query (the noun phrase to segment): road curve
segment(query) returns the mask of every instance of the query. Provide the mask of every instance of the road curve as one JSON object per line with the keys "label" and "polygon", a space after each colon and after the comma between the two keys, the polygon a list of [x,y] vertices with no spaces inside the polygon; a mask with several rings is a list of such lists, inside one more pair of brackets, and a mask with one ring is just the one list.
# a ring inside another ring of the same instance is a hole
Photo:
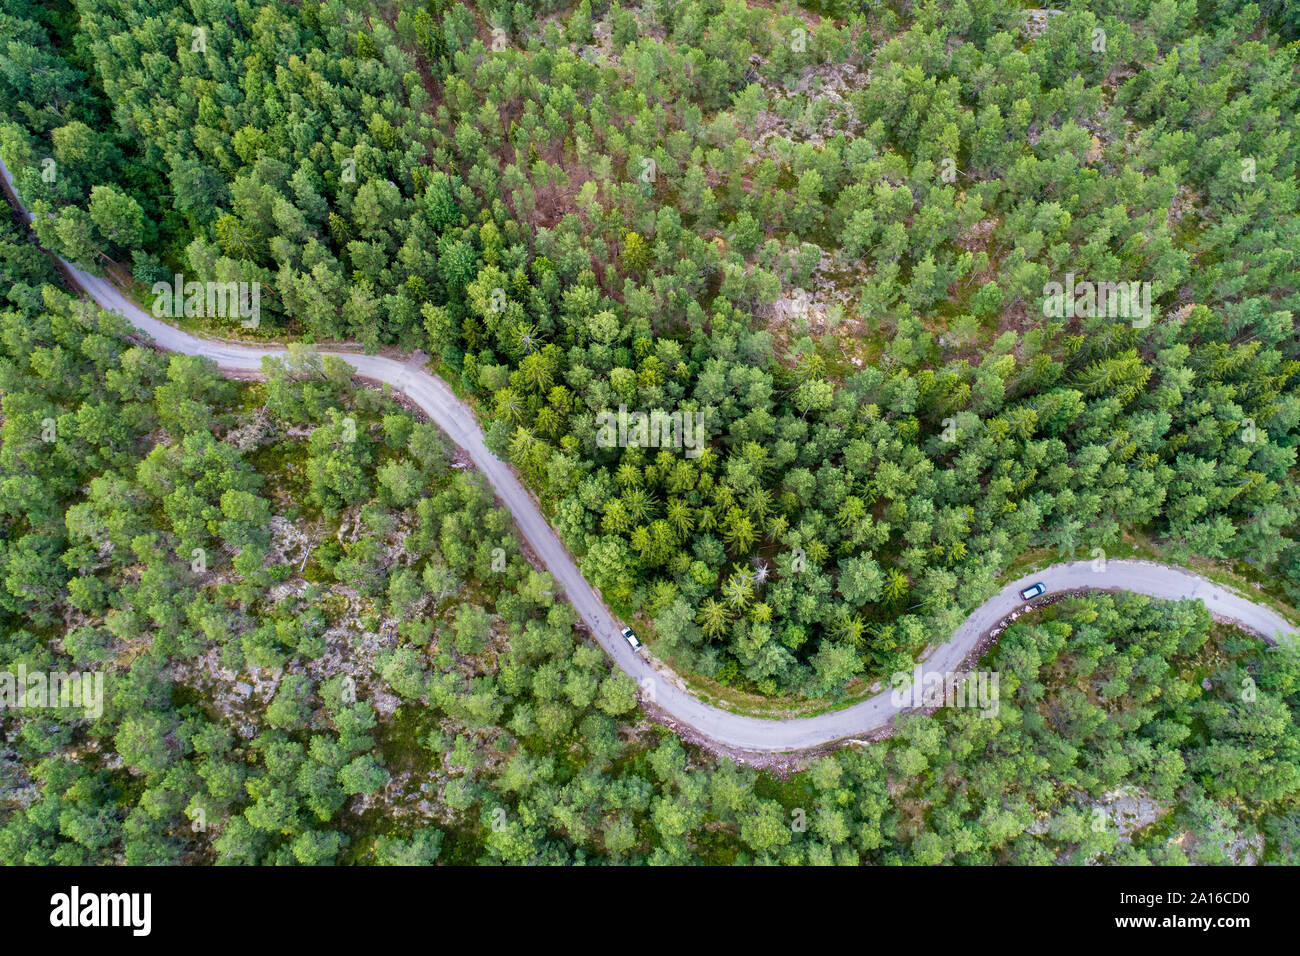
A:
{"label": "road curve", "polygon": [[[740,715],[706,704],[686,690],[673,672],[632,651],[620,635],[620,624],[585,578],[511,468],[487,450],[475,415],[441,379],[411,364],[380,356],[322,350],[351,364],[361,376],[389,383],[417,405],[466,452],[513,515],[520,532],[559,585],[572,606],[616,665],[640,684],[642,698],[654,702],[665,714],[728,749],[758,753],[791,753],[874,733],[910,707],[893,703],[888,689],[846,708],[805,718],[767,719]],[[1089,562],[1062,563],[1012,582],[970,614],[949,641],[934,651],[922,665],[925,674],[957,672],[981,638],[1011,614],[1027,607],[1017,593],[1033,581],[1043,581],[1050,592],[1085,589],[1126,590],[1166,600],[1199,599],[1214,613],[1274,641],[1298,632],[1277,613],[1181,568],[1134,560],[1111,560],[1099,571]],[[225,371],[260,372],[263,357],[287,355],[285,349],[258,347],[197,337],[155,318],[123,295],[115,285],[64,262],[73,281],[103,309],[120,314],[164,350],[211,358]],[[16,201],[9,170],[0,161],[0,175]]]}

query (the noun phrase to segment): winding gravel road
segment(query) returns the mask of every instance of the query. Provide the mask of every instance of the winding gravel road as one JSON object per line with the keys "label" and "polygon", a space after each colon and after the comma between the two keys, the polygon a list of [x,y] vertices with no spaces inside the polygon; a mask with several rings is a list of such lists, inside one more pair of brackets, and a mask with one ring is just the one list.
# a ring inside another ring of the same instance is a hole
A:
{"label": "winding gravel road", "polygon": [[[631,650],[620,634],[621,625],[586,580],[542,514],[535,500],[510,467],[487,450],[476,418],[441,379],[408,362],[353,352],[321,351],[347,361],[362,376],[388,383],[415,403],[466,452],[514,516],[518,528],[598,642],[622,670],[640,683],[642,698],[653,702],[669,716],[728,749],[761,753],[792,752],[874,733],[910,707],[892,704],[888,689],[850,707],[805,718],[769,719],[742,716],[706,704],[685,690],[678,675]],[[1088,589],[1128,590],[1164,600],[1199,599],[1214,613],[1274,641],[1295,636],[1297,630],[1275,612],[1181,568],[1130,560],[1110,560],[1102,571],[1094,571],[1090,562],[1061,563],[1011,583],[973,612],[947,643],[935,650],[922,665],[925,673],[958,671],[980,639],[1009,615],[1026,607],[1017,593],[1033,581],[1044,581],[1049,591]],[[287,354],[284,349],[249,346],[197,337],[157,319],[126,298],[114,285],[64,262],[75,283],[103,309],[120,314],[164,350],[212,358],[224,371],[260,372],[263,357]],[[0,161],[0,173],[13,196],[11,173]]]}

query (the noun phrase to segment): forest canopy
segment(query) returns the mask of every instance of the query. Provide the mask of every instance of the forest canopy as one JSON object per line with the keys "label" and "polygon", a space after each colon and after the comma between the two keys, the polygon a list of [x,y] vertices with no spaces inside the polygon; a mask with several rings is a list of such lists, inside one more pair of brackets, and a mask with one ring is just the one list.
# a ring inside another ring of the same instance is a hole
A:
{"label": "forest canopy", "polygon": [[[526,552],[490,489],[431,423],[310,346],[337,341],[425,356],[480,415],[490,448],[513,465],[610,609],[638,626],[653,654],[720,698],[812,709],[854,699],[941,642],[1016,569],[1072,558],[1150,556],[1227,575],[1282,611],[1300,602],[1298,68],[1300,9],[1278,1],[1108,0],[1064,3],[1038,20],[1006,0],[900,3],[881,0],[617,2],[12,0],[0,15],[0,152],[34,224],[0,233],[0,600],[4,666],[104,668],[110,701],[101,716],[2,716],[0,861],[7,862],[1072,862],[1294,861],[1299,839],[1295,657],[1215,623],[1201,605],[1104,594],[1072,598],[1014,625],[983,661],[1003,674],[1000,717],[952,711],[903,719],[890,741],[827,756],[786,777],[735,766],[655,725]],[[145,305],[156,282],[258,283],[261,321],[200,315],[200,331],[295,346],[256,382],[226,380],[208,360],[154,351],[122,320],[71,297],[46,251],[113,279]],[[619,411],[700,424],[702,446],[602,439],[602,422]]]}

